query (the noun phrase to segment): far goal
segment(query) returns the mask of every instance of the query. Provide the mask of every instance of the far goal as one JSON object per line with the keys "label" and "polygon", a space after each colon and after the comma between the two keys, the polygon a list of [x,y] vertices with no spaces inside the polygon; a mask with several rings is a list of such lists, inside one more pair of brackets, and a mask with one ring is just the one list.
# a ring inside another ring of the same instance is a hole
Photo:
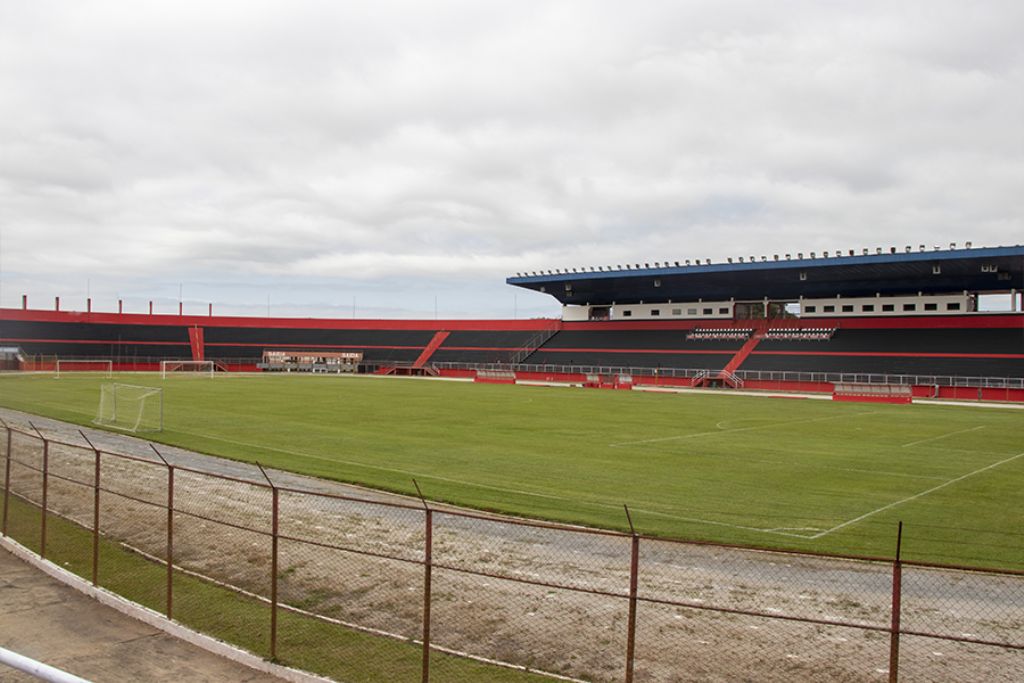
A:
{"label": "far goal", "polygon": [[100,404],[94,423],[100,426],[131,432],[155,432],[162,431],[163,423],[163,390],[159,388],[117,383],[101,384]]}
{"label": "far goal", "polygon": [[55,377],[60,378],[62,373],[66,374],[69,372],[86,372],[101,373],[109,379],[112,375],[112,360],[90,360],[58,359],[55,363]]}
{"label": "far goal", "polygon": [[160,362],[161,374],[161,378],[165,380],[170,373],[190,373],[194,375],[213,377],[215,370],[215,365],[213,361],[175,360],[165,360]]}

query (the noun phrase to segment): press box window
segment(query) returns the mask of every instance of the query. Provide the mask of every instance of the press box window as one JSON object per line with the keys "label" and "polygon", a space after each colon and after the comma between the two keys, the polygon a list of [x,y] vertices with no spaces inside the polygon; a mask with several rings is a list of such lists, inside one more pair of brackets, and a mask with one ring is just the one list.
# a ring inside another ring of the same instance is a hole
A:
{"label": "press box window", "polygon": [[720,308],[719,309],[719,314],[726,315],[729,313],[729,309],[726,307],[722,307]]}
{"label": "press box window", "polygon": [[815,313],[816,311],[816,306],[814,305],[808,305],[803,309],[808,313]]}
{"label": "press box window", "polygon": [[903,311],[916,311],[916,304],[912,303],[907,303],[903,304]]}
{"label": "press box window", "polygon": [[681,309],[675,308],[677,309],[672,309],[672,315],[675,316],[680,316],[682,313],[682,309]]}
{"label": "press box window", "polygon": [[623,313],[623,317],[631,317],[632,315],[632,311],[630,310],[624,310]]}
{"label": "press box window", "polygon": [[865,312],[872,312],[875,310],[875,306],[872,304],[864,304],[866,305],[862,305],[862,311]]}
{"label": "press box window", "polygon": [[894,312],[895,308],[894,304],[883,304],[882,307],[882,311],[885,312]]}
{"label": "press box window", "polygon": [[850,313],[854,312],[854,306],[852,305],[843,305],[842,308],[842,312],[846,313]]}
{"label": "press box window", "polygon": [[959,302],[951,302],[946,304],[946,309],[949,310],[960,310],[961,307]]}
{"label": "press box window", "polygon": [[704,308],[703,311],[703,315],[712,315],[713,313],[713,309],[711,308]]}
{"label": "press box window", "polygon": [[697,314],[697,309],[695,308],[691,308],[687,309],[687,315],[692,316],[698,315]]}
{"label": "press box window", "polygon": [[829,313],[834,312],[835,312],[835,306],[833,305],[825,305],[823,308],[823,312]]}
{"label": "press box window", "polygon": [[924,306],[924,310],[929,311],[937,311],[939,306],[935,303],[925,303]]}
{"label": "press box window", "polygon": [[652,317],[656,316],[660,316],[660,309],[652,309],[650,313]]}

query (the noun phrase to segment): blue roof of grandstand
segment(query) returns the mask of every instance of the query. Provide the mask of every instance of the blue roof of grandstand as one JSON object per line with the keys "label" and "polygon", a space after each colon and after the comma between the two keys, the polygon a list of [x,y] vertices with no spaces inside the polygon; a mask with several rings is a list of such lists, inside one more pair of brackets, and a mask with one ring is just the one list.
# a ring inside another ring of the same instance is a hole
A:
{"label": "blue roof of grandstand", "polygon": [[506,283],[552,295],[562,303],[600,305],[669,301],[726,300],[795,300],[802,296],[808,298],[947,293],[967,291],[974,293],[999,292],[1024,289],[1024,246],[1015,246],[847,255],[836,252],[826,257],[786,259],[688,265],[656,263],[654,267],[620,267],[519,275],[507,278]]}

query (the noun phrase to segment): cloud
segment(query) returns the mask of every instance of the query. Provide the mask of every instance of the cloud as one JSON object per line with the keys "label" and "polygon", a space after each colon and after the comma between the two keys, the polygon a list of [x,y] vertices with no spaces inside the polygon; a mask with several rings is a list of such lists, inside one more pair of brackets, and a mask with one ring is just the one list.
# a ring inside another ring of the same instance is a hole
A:
{"label": "cloud", "polygon": [[242,307],[259,305],[230,282],[246,282],[253,292],[286,280],[311,301],[319,288],[341,287],[379,299],[382,308],[422,316],[424,305],[405,306],[428,283],[446,283],[460,312],[486,317],[491,306],[472,291],[507,300],[504,277],[518,270],[925,242],[999,244],[1020,242],[1024,145],[1024,51],[1016,28],[1024,24],[1024,6],[1012,1],[969,5],[955,1],[867,3],[653,2],[637,6],[580,0],[495,6],[469,2],[287,3],[278,2],[6,3],[0,10],[0,218],[3,234],[1,305],[10,305],[25,286],[47,298],[89,277],[98,290],[115,292],[188,279]]}

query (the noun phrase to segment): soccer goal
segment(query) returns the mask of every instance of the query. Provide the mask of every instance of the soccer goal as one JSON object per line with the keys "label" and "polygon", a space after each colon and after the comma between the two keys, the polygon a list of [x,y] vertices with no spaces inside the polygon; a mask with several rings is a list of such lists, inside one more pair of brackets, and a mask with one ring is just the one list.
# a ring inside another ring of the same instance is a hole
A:
{"label": "soccer goal", "polygon": [[215,365],[213,361],[175,360],[165,360],[160,363],[162,379],[166,379],[169,373],[191,373],[196,375],[214,377]]}
{"label": "soccer goal", "polygon": [[117,383],[101,384],[100,404],[94,423],[101,426],[131,432],[155,432],[162,431],[163,423],[163,390],[159,388]]}
{"label": "soccer goal", "polygon": [[64,360],[58,359],[55,363],[55,377],[60,378],[62,373],[75,372],[97,372],[104,373],[105,377],[110,378],[112,375],[112,360]]}

